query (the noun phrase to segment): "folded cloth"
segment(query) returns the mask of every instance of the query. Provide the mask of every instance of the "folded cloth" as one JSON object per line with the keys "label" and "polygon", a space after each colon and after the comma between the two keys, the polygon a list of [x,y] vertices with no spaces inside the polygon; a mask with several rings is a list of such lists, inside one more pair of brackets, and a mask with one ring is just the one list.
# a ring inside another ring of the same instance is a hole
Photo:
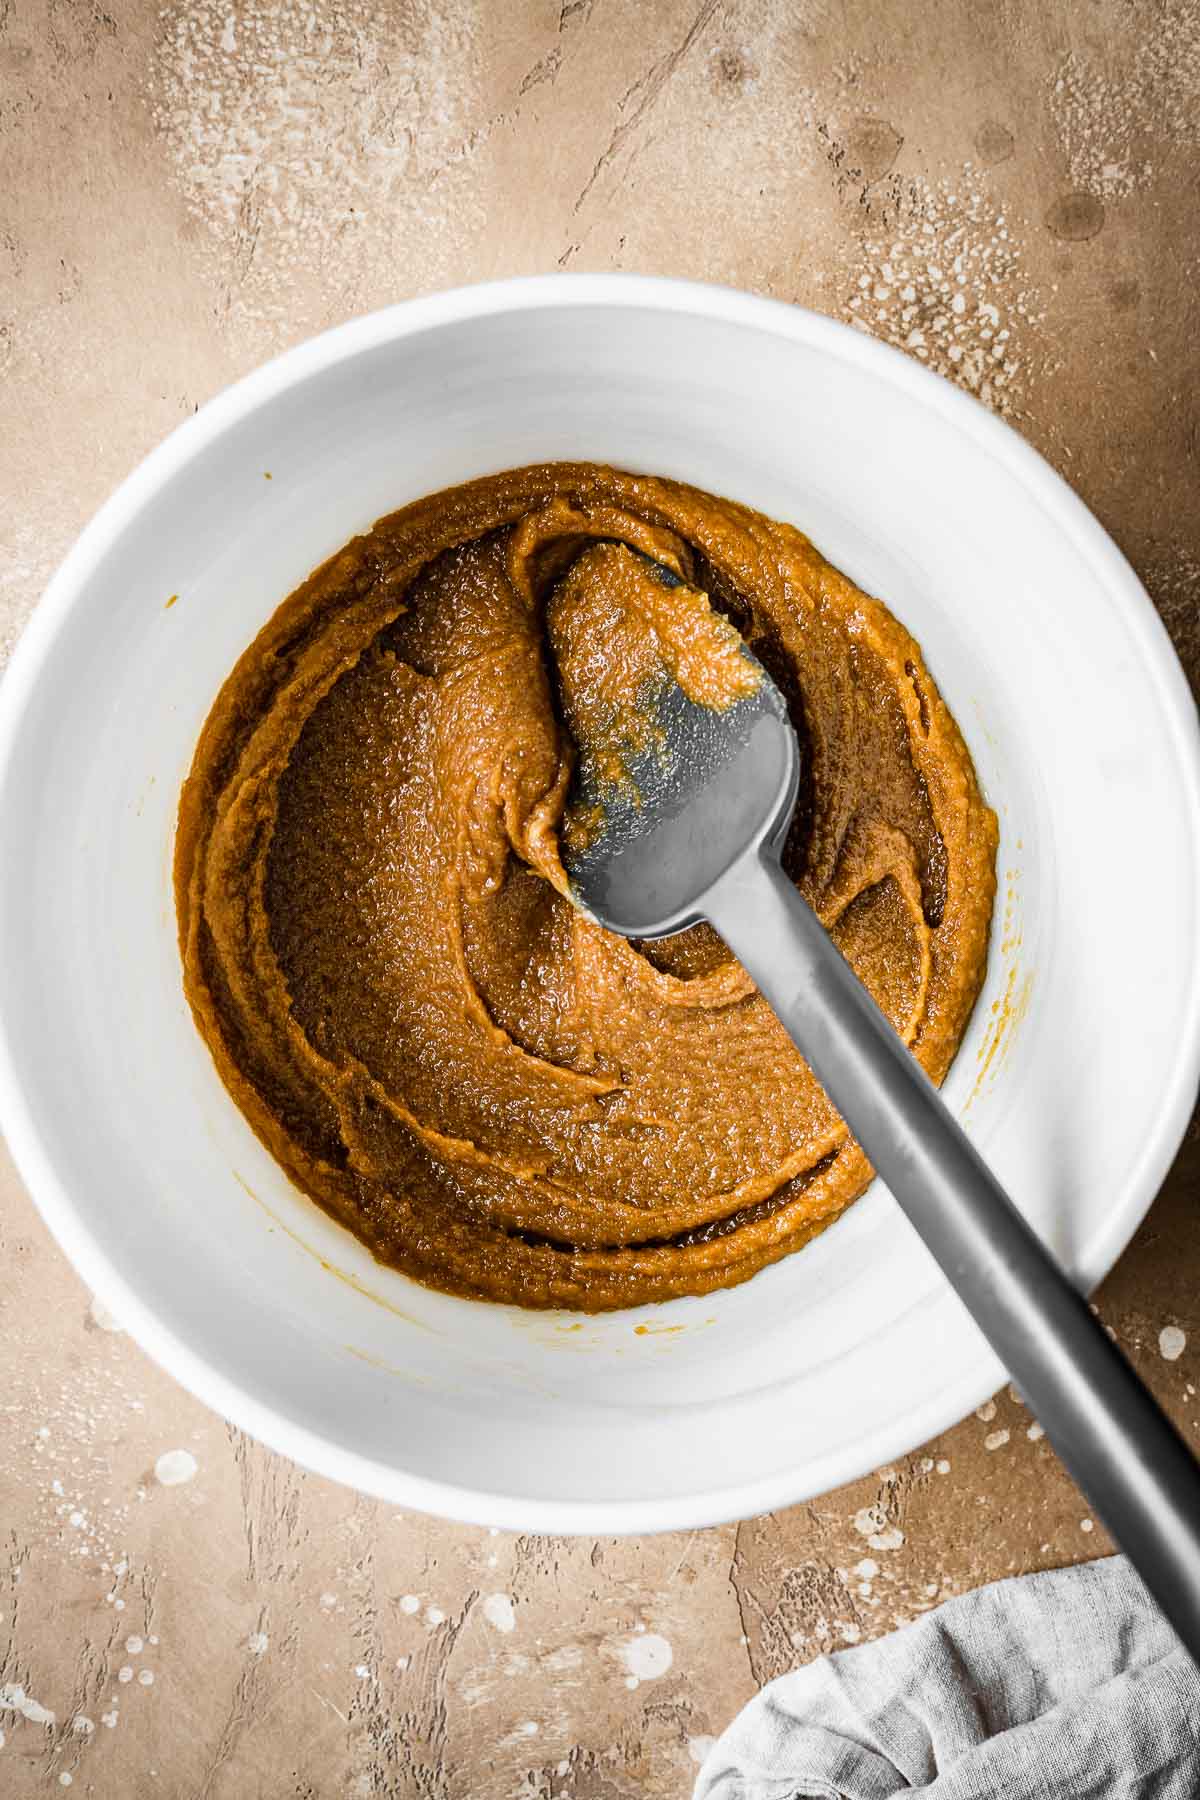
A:
{"label": "folded cloth", "polygon": [[901,1793],[956,1800],[1192,1800],[1200,1796],[1200,1675],[1124,1558],[1112,1557],[1077,1568],[1004,1580],[947,1602],[907,1627],[868,1645],[834,1654],[772,1682],[743,1710],[712,1748],[700,1772],[693,1800],[882,1800]]}

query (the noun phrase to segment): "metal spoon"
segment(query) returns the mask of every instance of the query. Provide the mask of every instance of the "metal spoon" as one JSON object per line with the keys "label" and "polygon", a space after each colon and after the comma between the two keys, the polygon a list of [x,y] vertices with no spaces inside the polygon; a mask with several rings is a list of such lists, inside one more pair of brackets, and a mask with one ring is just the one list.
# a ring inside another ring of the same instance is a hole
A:
{"label": "metal spoon", "polygon": [[[655,745],[631,759],[629,784],[602,796],[584,744],[570,799],[563,860],[574,900],[599,923],[625,936],[653,940],[708,919],[743,964],[993,1347],[1070,1471],[1133,1564],[1195,1661],[1200,1662],[1200,1467],[1157,1404],[984,1163],[929,1081],[781,867],[780,854],[796,800],[800,751],[783,696],[763,668],[757,691],[722,712],[695,705],[668,679],[654,697]],[[574,851],[569,823],[574,805],[589,822]]]}

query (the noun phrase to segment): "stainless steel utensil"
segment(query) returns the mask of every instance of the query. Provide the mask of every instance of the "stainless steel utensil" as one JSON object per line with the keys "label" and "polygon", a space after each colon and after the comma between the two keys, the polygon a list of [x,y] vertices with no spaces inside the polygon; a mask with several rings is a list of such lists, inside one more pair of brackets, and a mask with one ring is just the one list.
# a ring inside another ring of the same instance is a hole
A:
{"label": "stainless steel utensil", "polygon": [[1006,1194],[780,865],[780,854],[798,793],[799,747],[783,696],[764,669],[756,692],[722,712],[696,706],[669,680],[655,696],[655,745],[630,760],[631,782],[602,796],[584,745],[571,799],[590,808],[584,847],[563,857],[574,899],[596,921],[625,936],[652,940],[708,919],[743,964],[1001,1359],[1070,1470],[1197,1662],[1200,1658],[1200,1466],[1078,1293]]}

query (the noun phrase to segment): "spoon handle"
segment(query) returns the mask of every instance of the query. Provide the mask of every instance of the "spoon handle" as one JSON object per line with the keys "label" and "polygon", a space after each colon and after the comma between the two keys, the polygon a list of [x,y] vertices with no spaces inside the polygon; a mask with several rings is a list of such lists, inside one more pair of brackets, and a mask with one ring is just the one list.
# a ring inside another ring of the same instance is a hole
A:
{"label": "spoon handle", "polygon": [[768,849],[745,855],[706,893],[704,912],[755,982],[1007,1369],[1071,1473],[1128,1557],[1191,1655],[1200,1665],[1200,1466],[1144,1385],[987,1167],[913,1057]]}

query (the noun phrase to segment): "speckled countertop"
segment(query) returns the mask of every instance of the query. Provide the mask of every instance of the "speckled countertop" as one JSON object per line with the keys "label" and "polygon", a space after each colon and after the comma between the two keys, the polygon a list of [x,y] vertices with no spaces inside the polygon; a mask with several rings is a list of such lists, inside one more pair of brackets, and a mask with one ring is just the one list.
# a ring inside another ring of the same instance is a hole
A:
{"label": "speckled countertop", "polygon": [[[150,446],[217,389],[277,350],[350,314],[442,285],[553,267],[667,272],[733,283],[855,320],[981,394],[1075,483],[1145,578],[1196,683],[1200,678],[1200,246],[1193,185],[1200,134],[1200,0],[928,0],[703,0],[174,0],[0,0],[0,654],[11,646],[51,570],[93,509]],[[387,1796],[427,1800],[649,1800],[686,1795],[704,1745],[760,1683],[801,1659],[888,1629],[947,1595],[1008,1572],[1082,1559],[1107,1548],[1036,1426],[1010,1392],[896,1466],[803,1507],[740,1525],[637,1542],[508,1537],[409,1516],[305,1474],[228,1427],[161,1375],[81,1288],[5,1162],[0,1178],[0,1795],[16,1800],[69,1788],[106,1799]],[[1100,1298],[1118,1338],[1194,1439],[1200,1432],[1200,1142],[1194,1129],[1160,1199]]]}

